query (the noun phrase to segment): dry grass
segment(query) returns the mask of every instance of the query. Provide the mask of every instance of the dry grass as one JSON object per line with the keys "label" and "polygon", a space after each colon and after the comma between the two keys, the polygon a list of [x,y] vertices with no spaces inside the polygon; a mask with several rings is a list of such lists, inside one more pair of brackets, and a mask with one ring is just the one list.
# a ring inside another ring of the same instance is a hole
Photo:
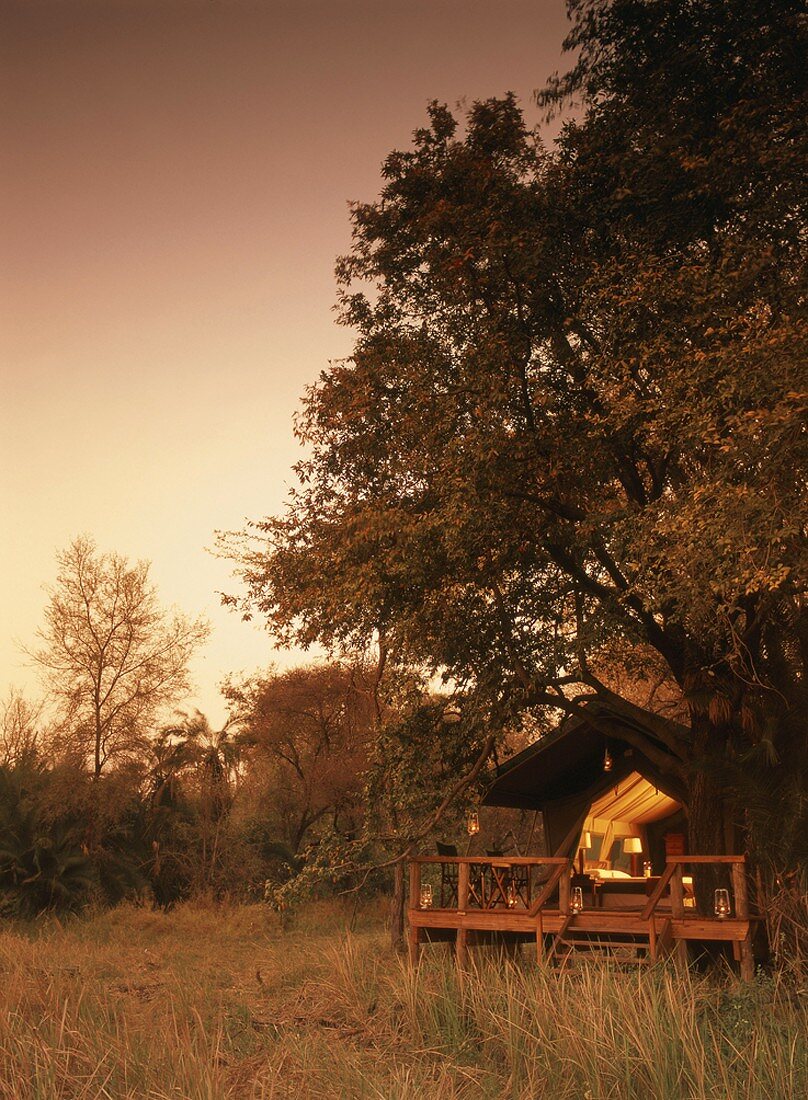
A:
{"label": "dry grass", "polygon": [[52,922],[0,932],[0,1097],[4,1100],[126,1098],[149,1100],[284,1098],[477,1098],[628,1100],[785,1100],[808,1095],[808,993],[772,979],[747,987],[678,975],[666,968],[635,974],[591,966],[557,976],[527,965],[486,962],[459,987],[445,951],[429,948],[415,973],[386,951],[379,921],[368,920],[353,936],[344,933],[345,918],[334,907],[312,906],[287,933],[263,906],[221,907],[194,905],[167,914],[124,908],[65,926]]}

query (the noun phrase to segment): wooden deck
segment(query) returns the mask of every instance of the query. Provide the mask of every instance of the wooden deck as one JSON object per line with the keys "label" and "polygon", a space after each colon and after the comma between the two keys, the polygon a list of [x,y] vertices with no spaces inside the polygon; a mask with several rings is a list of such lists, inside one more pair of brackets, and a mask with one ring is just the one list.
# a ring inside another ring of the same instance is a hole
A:
{"label": "wooden deck", "polygon": [[[458,966],[465,966],[469,943],[483,938],[534,942],[539,962],[553,961],[580,950],[597,950],[618,955],[633,951],[636,957],[651,961],[671,955],[683,962],[688,958],[688,943],[729,943],[743,979],[753,978],[752,935],[756,918],[749,911],[745,856],[685,856],[669,858],[663,874],[642,885],[641,895],[623,897],[619,907],[609,907],[609,896],[599,898],[596,887],[585,898],[583,908],[576,912],[572,888],[575,881],[572,862],[566,858],[423,856],[410,861],[409,940],[410,960],[416,962],[422,943],[448,939],[454,942]],[[732,914],[725,918],[697,913],[686,906],[685,868],[700,864],[727,865]],[[432,887],[432,903],[421,894],[427,884]]]}

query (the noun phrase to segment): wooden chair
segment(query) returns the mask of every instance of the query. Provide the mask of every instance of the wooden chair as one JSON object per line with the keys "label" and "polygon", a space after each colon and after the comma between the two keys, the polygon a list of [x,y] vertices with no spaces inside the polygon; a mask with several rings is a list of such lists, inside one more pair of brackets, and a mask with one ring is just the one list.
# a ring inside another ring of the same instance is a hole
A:
{"label": "wooden chair", "polygon": [[[440,886],[441,908],[450,908],[459,906],[458,887],[458,865],[451,863],[441,863],[441,882]],[[468,901],[473,907],[485,908],[485,885],[482,865],[471,864],[469,870]],[[455,845],[436,841],[436,846],[438,855],[449,857],[457,857],[459,853]]]}
{"label": "wooden chair", "polygon": [[[447,908],[458,907],[458,864],[441,863],[440,902],[440,908]],[[438,855],[449,857],[458,857],[458,851],[456,846],[438,841],[436,845]]]}

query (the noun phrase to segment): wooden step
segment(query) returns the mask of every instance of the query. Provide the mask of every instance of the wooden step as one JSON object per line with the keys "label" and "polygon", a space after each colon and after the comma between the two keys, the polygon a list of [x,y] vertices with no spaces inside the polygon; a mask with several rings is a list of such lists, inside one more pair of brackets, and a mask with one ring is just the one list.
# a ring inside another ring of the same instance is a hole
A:
{"label": "wooden step", "polygon": [[566,925],[554,939],[548,955],[549,961],[563,968],[577,958],[596,958],[636,966],[647,966],[652,960],[652,950],[649,936],[637,933],[605,936],[578,928],[568,921]]}
{"label": "wooden step", "polygon": [[565,939],[562,942],[569,946],[580,948],[597,948],[607,950],[650,950],[650,944],[648,941],[640,942],[616,942],[611,940],[583,939]]}
{"label": "wooden step", "polygon": [[590,962],[607,963],[620,967],[640,968],[648,967],[653,961],[649,955],[617,955],[612,952],[598,953],[589,953],[578,951],[571,947],[565,951],[560,952],[549,960],[551,964],[560,969],[580,963]]}

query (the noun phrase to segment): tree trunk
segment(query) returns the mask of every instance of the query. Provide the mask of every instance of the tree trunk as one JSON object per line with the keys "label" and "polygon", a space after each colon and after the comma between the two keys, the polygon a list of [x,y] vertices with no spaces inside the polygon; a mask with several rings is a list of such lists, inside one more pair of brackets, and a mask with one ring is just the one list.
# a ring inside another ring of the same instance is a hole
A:
{"label": "tree trunk", "polygon": [[96,782],[100,777],[102,769],[102,743],[103,729],[100,712],[100,703],[96,701],[94,716],[94,744],[93,777]]}
{"label": "tree trunk", "polygon": [[[725,805],[728,794],[726,787],[728,776],[724,752],[725,738],[720,730],[703,718],[694,720],[696,751],[688,782],[688,801],[687,805],[689,852],[694,855],[727,855],[725,824]],[[692,867],[697,908],[702,915],[709,916],[713,914],[715,888],[730,886],[727,868],[710,864]]]}
{"label": "tree trunk", "polygon": [[406,896],[404,861],[400,861],[394,865],[394,888],[390,908],[390,931],[391,947],[397,951],[403,949],[404,943]]}

